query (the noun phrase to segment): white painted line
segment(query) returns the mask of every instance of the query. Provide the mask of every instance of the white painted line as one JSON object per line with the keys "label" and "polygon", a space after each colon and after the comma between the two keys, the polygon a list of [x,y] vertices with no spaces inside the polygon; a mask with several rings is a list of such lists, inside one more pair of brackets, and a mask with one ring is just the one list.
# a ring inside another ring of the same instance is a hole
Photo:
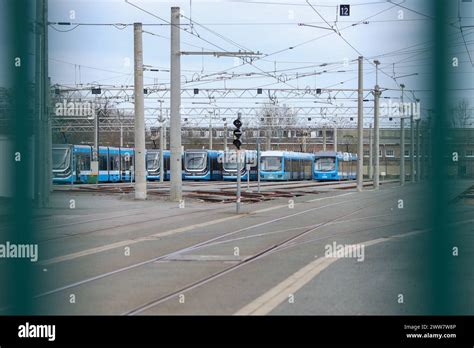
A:
{"label": "white painted line", "polygon": [[134,239],[126,240],[97,247],[53,258],[45,260],[39,263],[43,265],[47,265],[65,261],[101,252],[106,251],[117,248],[127,246],[141,242],[150,240],[150,238],[155,238],[167,236],[174,234],[188,231],[196,228],[203,227],[223,222],[241,217],[242,215],[233,216],[220,219],[192,225],[187,226],[151,235]]}
{"label": "white painted line", "polygon": [[357,192],[348,192],[350,193],[346,193],[334,196],[328,197],[318,198],[306,201],[309,202],[314,202],[328,199],[341,197],[344,196],[350,195],[355,193]]}
{"label": "white painted line", "polygon": [[[333,258],[321,257],[310,263],[256,299],[235,313],[234,315],[265,315],[269,313],[286,300],[290,294],[294,294],[300,289],[333,263],[341,258]],[[416,231],[408,233],[396,235],[385,238],[380,238],[365,242],[359,243],[359,245],[370,246],[393,239],[399,238],[424,232],[425,230],[421,231]]]}
{"label": "white painted line", "polygon": [[336,258],[319,258],[312,262],[292,275],[276,286],[249,304],[238,311],[235,315],[263,315],[267,314],[288,298],[289,294],[293,294],[331,264],[337,260]]}

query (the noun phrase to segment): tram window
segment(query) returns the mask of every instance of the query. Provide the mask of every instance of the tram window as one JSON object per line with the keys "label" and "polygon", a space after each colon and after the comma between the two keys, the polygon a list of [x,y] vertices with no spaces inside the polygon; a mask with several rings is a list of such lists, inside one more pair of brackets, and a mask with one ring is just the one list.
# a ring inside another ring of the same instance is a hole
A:
{"label": "tram window", "polygon": [[312,165],[311,167],[312,161],[306,161],[308,160],[304,161],[304,172],[306,177],[311,177],[312,171]]}
{"label": "tram window", "polygon": [[335,170],[335,158],[331,157],[321,157],[323,158],[318,158],[316,161],[316,170],[321,171],[331,171]]}
{"label": "tram window", "polygon": [[160,156],[158,152],[150,152],[146,154],[146,166],[147,170],[158,170],[160,167]]}
{"label": "tram window", "polygon": [[119,156],[118,154],[116,155],[110,155],[109,160],[109,166],[110,170],[119,170],[120,168]]}
{"label": "tram window", "polygon": [[100,154],[99,157],[99,170],[108,170],[107,163],[107,155],[105,154]]}
{"label": "tram window", "polygon": [[164,168],[165,170],[169,170],[170,168],[170,159],[171,158],[168,157],[164,158]]}
{"label": "tram window", "polygon": [[207,165],[207,154],[203,152],[198,152],[200,153],[185,153],[185,167],[189,170],[205,170]]}
{"label": "tram window", "polygon": [[77,169],[80,171],[86,171],[90,170],[90,167],[91,157],[90,153],[78,153],[77,156]]}
{"label": "tram window", "polygon": [[261,170],[264,171],[278,171],[282,170],[282,157],[272,156],[261,157]]}
{"label": "tram window", "polygon": [[131,161],[131,155],[127,153],[122,153],[121,156],[121,166],[122,170],[129,170],[132,162]]}
{"label": "tram window", "polygon": [[90,153],[79,153],[76,155],[77,163],[77,170],[81,171],[82,170],[91,170],[91,157]]}
{"label": "tram window", "polygon": [[52,153],[53,165],[53,169],[65,169],[69,167],[70,165],[70,151],[67,147],[63,149],[53,149]]}

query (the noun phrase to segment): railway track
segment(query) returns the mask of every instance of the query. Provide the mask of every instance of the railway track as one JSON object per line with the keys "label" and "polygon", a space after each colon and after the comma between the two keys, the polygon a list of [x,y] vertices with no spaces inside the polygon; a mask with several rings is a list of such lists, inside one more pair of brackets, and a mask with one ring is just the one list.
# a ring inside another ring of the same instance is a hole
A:
{"label": "railway track", "polygon": [[[263,249],[253,255],[246,258],[224,269],[213,273],[201,279],[188,284],[165,295],[160,296],[148,302],[122,313],[122,315],[126,315],[128,316],[140,314],[172,298],[204,285],[225,275],[262,258],[269,255],[285,249],[288,247],[294,247],[293,243],[297,240],[321,228],[329,225],[354,214],[368,207],[377,203],[363,206],[350,212],[316,225],[310,227],[290,237],[286,238],[281,241]],[[333,233],[329,236],[323,237],[322,239],[335,237]],[[377,228],[393,225],[393,223],[380,226],[377,226]]]}
{"label": "railway track", "polygon": [[[114,275],[141,267],[161,260],[165,260],[190,251],[194,251],[206,247],[211,246],[218,241],[225,242],[225,238],[266,225],[294,217],[334,206],[349,203],[346,201],[342,201],[312,208],[253,225],[196,243],[184,248],[150,259],[91,277],[44,292],[36,295],[36,299],[57,293],[65,290],[90,283]],[[160,303],[166,299],[175,295],[179,292],[191,290],[193,288],[225,274],[254,260],[256,260],[268,254],[272,251],[284,247],[299,238],[322,227],[354,214],[359,211],[370,206],[366,204],[361,207],[344,214],[311,227],[264,249],[239,263],[216,273],[208,276],[206,278],[188,285],[165,296],[161,296],[152,301],[153,305]],[[150,301],[138,308],[137,307],[123,314],[136,314],[146,309],[143,308],[150,306]],[[372,197],[365,197],[357,202],[361,202]],[[393,191],[382,194],[385,195],[392,195]],[[376,203],[370,204],[375,206]]]}
{"label": "railway track", "polygon": [[[319,192],[309,191],[294,191],[277,190],[266,192],[242,192],[242,203],[255,203],[280,198],[288,198],[299,197],[308,194],[314,194]],[[92,231],[73,233],[56,237],[47,238],[37,241],[40,244],[52,241],[63,240],[79,236],[92,234],[97,232],[101,232],[113,229],[118,227],[122,227],[148,223],[172,218],[180,214],[175,214],[162,217],[116,225],[93,230]],[[197,199],[208,202],[231,203],[235,202],[235,194],[231,191],[218,191],[220,192],[201,190],[196,190],[187,196]],[[104,218],[92,219],[81,222],[73,222],[65,224],[40,228],[40,231],[54,230],[58,228],[69,227],[74,225],[105,221],[120,218],[133,216],[137,214],[135,213]],[[207,210],[205,209],[187,213],[192,215],[204,212]],[[306,187],[312,187],[315,185],[301,185],[300,183],[299,188]],[[227,208],[223,207],[224,208],[217,208],[223,210]],[[322,183],[324,186],[328,183]],[[151,210],[156,208],[147,208]],[[368,181],[367,185],[371,184]]]}
{"label": "railway track", "polygon": [[[308,181],[304,182],[262,182],[260,192],[256,192],[257,183],[253,182],[248,186],[254,191],[246,191],[247,184],[242,182],[241,201],[244,203],[254,203],[284,197],[296,197],[308,194],[316,194],[320,192],[317,188],[351,189],[356,187],[356,183],[351,181],[329,182],[320,182]],[[186,182],[183,186],[183,195],[185,199],[189,198],[212,203],[231,203],[235,201],[234,193],[235,189],[235,182],[222,182]],[[91,192],[109,194],[127,194],[134,191],[134,186],[129,184],[119,183],[120,184],[87,185],[87,184],[71,186],[62,186],[57,189],[61,191],[84,192]],[[149,184],[148,189],[149,194],[155,196],[160,196],[164,198],[168,196],[169,182],[157,184]],[[364,187],[371,186],[373,181],[364,181]],[[397,179],[383,182],[386,184],[397,182]]]}
{"label": "railway track", "polygon": [[[137,222],[123,223],[116,225],[93,230],[92,231],[73,233],[61,236],[48,238],[37,241],[38,244],[54,241],[67,239],[79,236],[89,235],[94,233],[107,231],[115,229],[119,227],[134,226],[142,224],[170,219],[182,214],[174,214],[150,219],[142,220]],[[137,214],[129,214],[127,215],[122,215],[118,217],[116,216],[108,218],[99,219],[91,220],[83,222],[78,222],[75,224],[82,224],[100,221],[104,221],[114,219],[121,217],[129,217]],[[68,227],[72,224],[64,224],[66,225],[52,226],[39,230],[42,231],[49,230],[57,228]],[[199,213],[203,213],[209,211],[206,209],[202,209],[196,211],[188,212],[187,215],[194,215]],[[226,208],[223,208],[217,209],[222,210]]]}

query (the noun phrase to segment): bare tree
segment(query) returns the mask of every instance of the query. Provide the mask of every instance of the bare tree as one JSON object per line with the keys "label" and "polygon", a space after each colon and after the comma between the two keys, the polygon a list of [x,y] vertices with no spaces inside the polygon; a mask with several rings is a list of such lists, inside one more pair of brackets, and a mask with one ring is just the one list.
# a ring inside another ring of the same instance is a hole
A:
{"label": "bare tree", "polygon": [[346,152],[350,152],[350,147],[355,143],[355,139],[353,135],[351,135],[347,134],[343,136],[342,141],[346,148]]}
{"label": "bare tree", "polygon": [[266,105],[259,111],[259,126],[263,128],[285,129],[289,127],[287,126],[294,127],[297,122],[297,113],[292,108],[285,105],[281,106],[277,105]]}
{"label": "bare tree", "polygon": [[458,103],[452,110],[450,119],[452,128],[466,128],[469,124],[470,119],[471,121],[472,115],[472,109],[467,99],[461,99]]}

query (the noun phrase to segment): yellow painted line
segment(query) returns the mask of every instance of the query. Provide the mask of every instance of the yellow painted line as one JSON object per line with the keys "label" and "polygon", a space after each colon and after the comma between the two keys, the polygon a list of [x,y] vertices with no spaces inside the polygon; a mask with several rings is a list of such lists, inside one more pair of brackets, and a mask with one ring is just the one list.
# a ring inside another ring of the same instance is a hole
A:
{"label": "yellow painted line", "polygon": [[[188,231],[221,223],[239,218],[250,215],[253,215],[270,211],[287,207],[289,206],[285,204],[266,208],[244,214],[232,216],[197,224],[195,224],[154,234],[139,238],[126,240],[101,246],[52,258],[40,262],[41,265],[49,265],[61,262],[67,261],[86,256],[114,249],[127,246],[146,241],[148,241],[153,238],[157,238],[164,237]],[[314,201],[340,197],[352,193],[347,193],[345,194],[329,197],[320,198],[315,200],[307,201],[310,202],[314,202]]]}
{"label": "yellow painted line", "polygon": [[[341,258],[336,258],[320,257],[296,272],[292,275],[262,295],[235,313],[234,315],[265,315],[269,313],[286,300],[287,300],[290,294],[294,294],[300,289],[333,263]],[[393,239],[400,238],[411,235],[420,233],[425,231],[416,231],[408,233],[397,235],[385,238],[380,238],[358,244],[358,245],[370,246]],[[357,244],[355,244],[350,246],[354,248]]]}

